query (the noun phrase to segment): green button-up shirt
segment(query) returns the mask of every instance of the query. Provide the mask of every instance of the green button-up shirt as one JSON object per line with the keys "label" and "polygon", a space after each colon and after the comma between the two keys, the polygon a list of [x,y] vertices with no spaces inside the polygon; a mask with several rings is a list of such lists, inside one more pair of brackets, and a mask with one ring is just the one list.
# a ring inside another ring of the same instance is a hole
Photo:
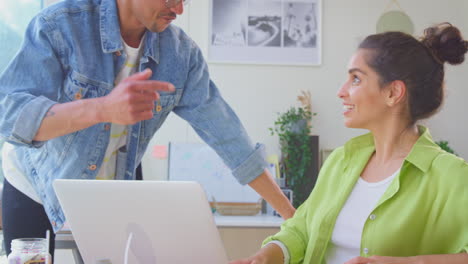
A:
{"label": "green button-up shirt", "polygon": [[[440,149],[433,141],[427,127],[419,127],[421,135],[404,161],[399,175],[392,182],[371,213],[377,216],[366,219],[361,240],[361,256],[379,255],[384,256],[410,256],[432,254],[447,254],[468,252],[468,164],[463,160]],[[284,222],[280,232],[266,239],[263,244],[279,239],[287,248],[290,255],[290,263],[325,263],[324,256],[333,231],[336,218],[375,149],[372,133],[351,140],[331,154],[322,168],[316,185],[307,201],[299,207],[294,217]]]}

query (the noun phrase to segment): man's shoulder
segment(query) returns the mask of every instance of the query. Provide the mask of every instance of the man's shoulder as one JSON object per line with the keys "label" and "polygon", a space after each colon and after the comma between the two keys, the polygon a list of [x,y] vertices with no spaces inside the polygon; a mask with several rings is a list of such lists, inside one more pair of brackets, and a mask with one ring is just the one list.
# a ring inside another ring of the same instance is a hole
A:
{"label": "man's shoulder", "polygon": [[41,11],[40,15],[47,20],[52,20],[56,18],[64,15],[77,14],[81,12],[99,12],[99,8],[100,6],[101,0],[63,0],[51,5],[47,7]]}
{"label": "man's shoulder", "polygon": [[190,56],[187,54],[192,54],[195,52],[199,51],[199,47],[192,39],[183,29],[179,27],[174,25],[170,25],[170,26],[166,28],[163,32],[157,33],[159,36],[160,45],[166,50],[172,50],[176,53],[183,57]]}
{"label": "man's shoulder", "polygon": [[171,24],[161,33],[162,36],[169,37],[175,39],[179,40],[177,41],[187,42],[191,42],[193,41],[189,35],[181,28],[175,25]]}

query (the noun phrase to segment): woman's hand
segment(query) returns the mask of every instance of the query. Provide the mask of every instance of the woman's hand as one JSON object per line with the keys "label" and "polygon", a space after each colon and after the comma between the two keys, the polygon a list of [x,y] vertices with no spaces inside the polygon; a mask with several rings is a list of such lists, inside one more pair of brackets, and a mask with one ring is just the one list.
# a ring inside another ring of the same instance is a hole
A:
{"label": "woman's hand", "polygon": [[281,249],[278,245],[271,243],[272,244],[268,244],[260,249],[255,255],[245,259],[232,261],[228,264],[280,264],[284,264],[284,258],[283,253]]}
{"label": "woman's hand", "polygon": [[396,257],[376,256],[372,256],[367,258],[365,257],[359,257],[361,256],[350,259],[349,261],[345,262],[345,264],[418,264],[421,262],[418,262],[417,258],[413,257]]}
{"label": "woman's hand", "polygon": [[228,263],[230,264],[266,264],[267,262],[265,260],[258,256],[254,256],[246,259],[232,261]]}

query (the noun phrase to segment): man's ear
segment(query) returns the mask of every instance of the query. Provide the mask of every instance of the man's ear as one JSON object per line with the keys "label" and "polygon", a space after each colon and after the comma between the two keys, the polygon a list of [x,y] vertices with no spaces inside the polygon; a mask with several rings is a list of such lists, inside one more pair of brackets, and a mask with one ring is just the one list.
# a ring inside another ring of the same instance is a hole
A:
{"label": "man's ear", "polygon": [[396,80],[391,82],[387,88],[387,97],[386,99],[387,105],[391,107],[402,102],[406,94],[406,85],[403,81],[399,80]]}

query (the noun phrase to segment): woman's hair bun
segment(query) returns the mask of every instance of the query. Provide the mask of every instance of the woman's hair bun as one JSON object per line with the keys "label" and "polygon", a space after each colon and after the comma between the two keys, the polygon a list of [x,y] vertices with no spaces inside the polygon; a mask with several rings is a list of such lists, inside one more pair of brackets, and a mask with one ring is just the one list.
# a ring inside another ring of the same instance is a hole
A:
{"label": "woman's hair bun", "polygon": [[438,62],[443,63],[447,62],[453,65],[461,64],[465,58],[465,54],[468,50],[468,41],[464,40],[459,29],[453,26],[449,23],[443,23],[430,27],[424,30],[424,35],[421,41],[430,51],[434,57]]}

